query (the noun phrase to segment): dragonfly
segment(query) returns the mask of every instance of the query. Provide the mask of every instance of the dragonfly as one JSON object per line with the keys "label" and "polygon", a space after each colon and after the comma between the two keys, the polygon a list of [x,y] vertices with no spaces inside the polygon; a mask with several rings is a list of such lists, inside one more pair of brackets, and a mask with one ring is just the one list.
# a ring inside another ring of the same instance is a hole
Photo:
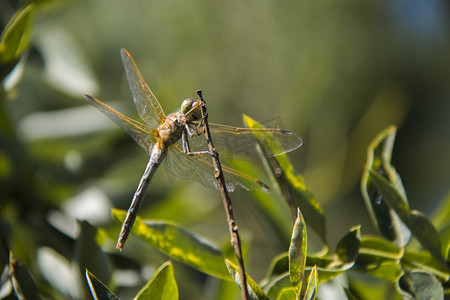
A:
{"label": "dragonfly", "polygon": [[[176,177],[196,181],[205,186],[218,189],[218,184],[214,174],[214,169],[207,146],[206,140],[202,131],[202,117],[201,110],[202,100],[185,99],[177,112],[165,115],[161,106],[157,99],[146,83],[130,53],[123,47],[120,52],[126,75],[134,102],[139,116],[145,123],[140,122],[128,117],[97,99],[86,94],[85,99],[127,132],[134,140],[140,146],[149,154],[149,160],[132,200],[121,229],[117,243],[116,248],[122,251],[124,245],[130,233],[150,181],[163,160],[167,171]],[[295,150],[302,145],[302,139],[294,133],[288,130],[263,128],[259,129],[241,128],[231,126],[209,123],[213,143],[217,153],[226,158],[245,160],[254,159],[260,155],[256,146],[258,142],[256,136],[265,137],[270,136],[270,142],[277,146],[272,149],[274,156]],[[227,189],[233,192],[236,186],[249,190],[261,190],[268,193],[270,188],[262,182],[250,176],[226,166],[222,166]]]}

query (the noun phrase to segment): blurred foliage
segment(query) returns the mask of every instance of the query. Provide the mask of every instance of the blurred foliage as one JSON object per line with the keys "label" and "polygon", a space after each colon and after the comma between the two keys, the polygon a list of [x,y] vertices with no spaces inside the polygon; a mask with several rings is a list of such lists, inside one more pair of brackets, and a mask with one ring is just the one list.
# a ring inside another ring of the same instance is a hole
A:
{"label": "blurred foliage", "polygon": [[[269,298],[290,299],[296,295],[331,299],[328,295],[360,299],[398,299],[403,296],[421,297],[425,288],[438,298],[448,290],[449,215],[450,149],[450,75],[449,4],[443,0],[319,1],[169,1],[24,1],[0,0],[0,203],[0,297],[11,299],[23,297],[51,299],[86,298],[99,288],[107,297],[131,298],[138,294],[157,293],[166,285],[183,299],[232,299],[240,296],[232,280],[219,279],[176,260],[168,264],[166,255],[138,239],[130,238],[122,255],[113,248],[120,227],[111,220],[111,207],[127,208],[148,158],[128,136],[83,100],[82,94],[97,95],[129,116],[136,116],[119,57],[119,48],[129,48],[149,84],[168,114],[200,87],[205,94],[210,121],[239,126],[242,113],[296,132],[303,138],[304,147],[277,161],[285,176],[275,178],[270,170],[267,175],[253,163],[239,164],[244,172],[271,183],[274,191],[269,195],[239,191],[232,194],[235,213],[246,249],[246,268],[256,286]],[[216,191],[166,176],[161,169],[151,184],[139,216],[173,225],[194,239],[209,240],[230,260],[226,223]],[[307,250],[288,251],[299,206],[309,233],[307,243],[293,243],[309,249],[306,259],[298,257]],[[306,264],[291,273],[289,259]],[[398,137],[393,151],[394,126],[376,135],[391,124],[398,128]],[[292,288],[292,276],[303,279],[302,285]],[[382,237],[374,236],[378,229]]]}

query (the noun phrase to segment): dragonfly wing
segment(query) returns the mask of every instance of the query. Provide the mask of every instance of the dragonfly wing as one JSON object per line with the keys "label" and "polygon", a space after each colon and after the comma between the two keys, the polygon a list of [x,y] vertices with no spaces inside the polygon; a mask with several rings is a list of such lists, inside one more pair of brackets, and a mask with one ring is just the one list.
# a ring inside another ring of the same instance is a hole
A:
{"label": "dragonfly wing", "polygon": [[144,80],[139,70],[130,53],[126,49],[122,48],[120,52],[129,85],[138,114],[143,120],[153,128],[157,128],[162,122],[165,115],[161,106],[158,101]]}
{"label": "dragonfly wing", "polygon": [[139,145],[148,153],[150,153],[151,147],[155,141],[156,131],[148,126],[142,123],[136,121],[126,116],[95,98],[87,95],[84,97],[93,105],[113,121],[125,130],[135,141]]}
{"label": "dragonfly wing", "polygon": [[[298,148],[302,145],[302,139],[297,135],[290,131],[282,129],[263,128],[259,129],[253,128],[241,128],[219,124],[209,123],[213,143],[219,154],[229,159],[248,160],[252,160],[260,157],[260,153],[257,149],[257,145],[258,141],[265,143],[270,147],[273,155],[280,155],[294,150]],[[198,151],[207,149],[207,145],[205,137],[201,135],[188,138],[192,151]]]}
{"label": "dragonfly wing", "polygon": [[[210,155],[203,155],[189,156],[183,152],[181,141],[169,147],[169,151],[165,160],[166,162],[166,168],[169,173],[173,175],[184,179],[196,181],[207,187],[218,189],[218,183],[214,176],[214,167]],[[228,167],[222,165],[222,167],[228,192],[234,191],[235,187],[238,186],[247,190],[258,189],[268,193],[270,188],[260,181],[245,174]]]}

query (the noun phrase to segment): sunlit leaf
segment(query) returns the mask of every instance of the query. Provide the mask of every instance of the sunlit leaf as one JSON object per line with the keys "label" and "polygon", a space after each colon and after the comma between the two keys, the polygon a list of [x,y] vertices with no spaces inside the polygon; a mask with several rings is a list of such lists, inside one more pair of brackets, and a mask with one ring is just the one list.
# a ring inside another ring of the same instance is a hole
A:
{"label": "sunlit leaf", "polygon": [[443,288],[440,282],[431,274],[425,272],[419,271],[412,271],[414,272],[405,271],[404,275],[401,276],[398,282],[399,292],[405,296],[413,297],[411,298],[416,299],[444,299],[444,295]]}
{"label": "sunlit leaf", "polygon": [[4,63],[12,61],[18,58],[23,51],[29,44],[31,34],[33,17],[34,5],[30,4],[17,11],[14,15],[10,20],[4,29],[0,37],[0,63]]}
{"label": "sunlit leaf", "polygon": [[[170,257],[193,267],[200,271],[223,279],[230,280],[230,278],[223,260],[224,256],[222,252],[215,247],[196,235],[176,225],[163,222],[144,221],[138,216],[131,231],[147,243]],[[112,212],[113,216],[117,221],[122,222],[125,218],[126,212],[121,210],[113,209]]]}
{"label": "sunlit leaf", "polygon": [[[291,210],[291,216],[294,220],[296,217],[296,211],[297,207],[301,207],[307,224],[310,228],[316,232],[324,244],[327,245],[326,236],[326,219],[323,210],[309,189],[307,188],[301,175],[295,173],[294,168],[286,154],[282,154],[271,158],[266,157],[264,160],[266,167],[273,178],[273,181],[277,183]],[[245,125],[250,128],[263,128],[262,124],[259,123],[253,119],[246,115],[243,116]],[[271,146],[276,148],[276,144],[264,142],[258,140],[263,148],[263,152],[272,152],[275,150],[270,148]],[[270,135],[264,138],[264,141],[271,140]]]}
{"label": "sunlit leaf", "polygon": [[90,272],[86,269],[86,277],[91,293],[95,300],[119,300],[119,298],[106,286],[99,280]]}
{"label": "sunlit leaf", "polygon": [[403,222],[410,230],[421,244],[425,248],[437,259],[441,261],[445,266],[446,262],[441,253],[442,246],[439,234],[431,222],[421,213],[417,211],[410,211],[403,197],[393,185],[380,175],[370,170],[369,174],[375,185],[382,193],[385,198],[384,199],[402,220]]}
{"label": "sunlit leaf", "polygon": [[14,256],[12,252],[10,254],[10,272],[12,279],[13,287],[19,299],[42,299],[39,295],[39,291],[37,286],[31,275],[23,263],[23,262],[18,259]]}
{"label": "sunlit leaf", "polygon": [[302,286],[304,275],[306,259],[307,245],[307,235],[305,222],[303,218],[302,214],[298,208],[297,213],[298,215],[293,229],[291,241],[289,249],[289,270],[291,283],[295,290],[297,294],[301,294],[300,293]]}
{"label": "sunlit leaf", "polygon": [[304,300],[313,300],[316,298],[318,286],[318,275],[317,270],[315,265],[311,270],[311,272],[309,276],[306,288],[306,290],[303,297]]}
{"label": "sunlit leaf", "polygon": [[397,246],[402,247],[408,243],[411,234],[407,228],[389,206],[383,200],[384,195],[374,185],[369,174],[369,169],[380,174],[394,184],[404,197],[404,205],[408,206],[406,199],[406,195],[400,178],[395,169],[391,164],[391,158],[396,132],[395,126],[390,126],[377,136],[368,147],[366,167],[363,174],[361,182],[361,191],[368,210],[372,218],[373,223],[377,226],[383,236],[390,241],[394,242]]}
{"label": "sunlit leaf", "polygon": [[[263,291],[253,279],[247,274],[246,273],[247,287],[249,295],[252,299],[269,299]],[[231,276],[237,285],[241,288],[241,279],[238,268],[237,266],[227,259],[225,259],[225,263],[228,269],[228,271]]]}
{"label": "sunlit leaf", "polygon": [[155,299],[165,299],[169,300],[174,299],[174,300],[178,299],[178,289],[177,284],[175,280],[173,267],[172,262],[168,261],[158,268],[158,269],[150,280],[139,292],[134,299],[136,300]]}

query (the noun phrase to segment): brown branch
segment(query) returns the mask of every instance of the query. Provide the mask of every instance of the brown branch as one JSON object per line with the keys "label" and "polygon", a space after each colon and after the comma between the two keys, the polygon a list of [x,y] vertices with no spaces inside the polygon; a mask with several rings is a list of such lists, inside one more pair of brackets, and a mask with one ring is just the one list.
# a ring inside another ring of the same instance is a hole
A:
{"label": "brown branch", "polygon": [[201,90],[198,90],[197,93],[202,103],[201,107],[203,124],[206,138],[208,144],[209,150],[212,154],[212,159],[215,170],[214,175],[218,182],[220,191],[228,222],[231,239],[231,244],[235,252],[239,267],[239,272],[241,276],[241,298],[246,300],[249,299],[248,293],[246,276],[243,259],[240,240],[238,232],[238,227],[233,215],[232,203],[227,190],[219,159],[219,155],[213,145],[207,119],[207,112],[204,99],[203,99]]}

